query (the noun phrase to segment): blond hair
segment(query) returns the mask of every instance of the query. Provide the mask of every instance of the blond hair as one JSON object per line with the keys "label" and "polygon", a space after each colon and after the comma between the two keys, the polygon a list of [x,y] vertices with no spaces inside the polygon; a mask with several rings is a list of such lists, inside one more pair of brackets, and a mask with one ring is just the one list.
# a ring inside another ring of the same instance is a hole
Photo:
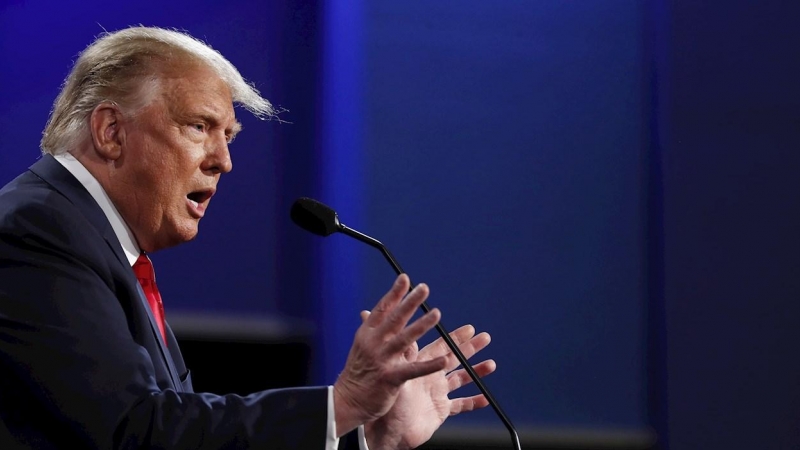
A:
{"label": "blond hair", "polygon": [[260,118],[274,117],[277,112],[267,100],[262,97],[257,89],[243,78],[235,67],[218,52],[203,42],[182,32],[160,28],[137,26],[115,32],[102,34],[80,54],[55,101],[40,144],[43,153],[55,154],[62,153],[72,148],[89,135],[88,118],[95,107],[106,100],[135,109],[147,106],[157,88],[162,69],[180,61],[189,61],[209,67],[226,83],[231,92],[233,102],[242,106]]}

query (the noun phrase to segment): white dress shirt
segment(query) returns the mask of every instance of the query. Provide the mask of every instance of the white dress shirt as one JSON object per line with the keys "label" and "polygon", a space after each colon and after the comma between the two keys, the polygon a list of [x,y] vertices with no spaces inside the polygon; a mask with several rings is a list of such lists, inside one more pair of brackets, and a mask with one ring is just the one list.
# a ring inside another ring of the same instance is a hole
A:
{"label": "white dress shirt", "polygon": [[[95,177],[70,153],[63,153],[55,156],[55,159],[81,183],[101,208],[115,233],[131,266],[135,263],[141,253],[140,249],[132,232],[107,194]],[[333,386],[328,386],[327,429],[325,450],[337,450],[339,439],[336,434],[333,393]],[[358,428],[359,443],[361,450],[368,450],[364,433],[363,425]]]}

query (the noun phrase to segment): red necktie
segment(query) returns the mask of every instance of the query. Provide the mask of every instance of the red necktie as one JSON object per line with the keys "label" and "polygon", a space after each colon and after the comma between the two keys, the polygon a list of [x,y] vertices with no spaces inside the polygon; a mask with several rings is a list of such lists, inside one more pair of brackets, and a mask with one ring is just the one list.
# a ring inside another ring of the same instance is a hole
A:
{"label": "red necktie", "polygon": [[164,310],[161,296],[156,286],[154,269],[151,261],[145,253],[141,254],[133,266],[133,270],[148,300],[152,312],[160,331],[162,338],[166,345],[166,338],[164,316]]}

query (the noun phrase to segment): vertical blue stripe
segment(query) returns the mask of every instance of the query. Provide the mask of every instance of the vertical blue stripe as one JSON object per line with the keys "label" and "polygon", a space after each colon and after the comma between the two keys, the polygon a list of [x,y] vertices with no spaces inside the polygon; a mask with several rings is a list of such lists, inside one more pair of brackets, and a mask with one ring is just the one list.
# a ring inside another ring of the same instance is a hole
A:
{"label": "vertical blue stripe", "polygon": [[[323,30],[322,49],[322,107],[320,152],[321,200],[338,211],[342,222],[358,227],[364,216],[362,138],[363,120],[362,88],[363,58],[363,4],[356,0],[333,0],[322,3]],[[363,303],[362,274],[356,246],[361,245],[341,235],[335,235],[319,242],[320,265],[321,333],[323,356],[322,383],[332,383],[344,365],[356,329],[360,323],[359,308]]]}
{"label": "vertical blue stripe", "polygon": [[646,355],[648,424],[657,432],[657,443],[655,447],[659,450],[669,450],[669,422],[667,373],[668,369],[664,255],[663,162],[663,137],[667,135],[667,119],[666,100],[668,96],[668,40],[670,20],[669,0],[652,0],[647,4],[646,37],[646,66],[648,82],[646,86],[649,112],[650,116],[646,175],[647,231],[646,249],[648,270],[647,277],[647,351]]}

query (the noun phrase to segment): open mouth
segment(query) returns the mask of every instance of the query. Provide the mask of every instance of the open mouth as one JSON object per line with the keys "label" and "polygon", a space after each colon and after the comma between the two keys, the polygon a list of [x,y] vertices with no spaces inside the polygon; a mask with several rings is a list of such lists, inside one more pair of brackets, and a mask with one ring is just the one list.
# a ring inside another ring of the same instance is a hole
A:
{"label": "open mouth", "polygon": [[194,217],[198,219],[203,217],[210,198],[214,195],[214,188],[194,191],[186,195],[187,202],[189,209],[189,213]]}
{"label": "open mouth", "polygon": [[213,196],[213,190],[199,190],[201,191],[196,191],[189,193],[186,197],[192,202],[194,206],[197,206],[203,204]]}

